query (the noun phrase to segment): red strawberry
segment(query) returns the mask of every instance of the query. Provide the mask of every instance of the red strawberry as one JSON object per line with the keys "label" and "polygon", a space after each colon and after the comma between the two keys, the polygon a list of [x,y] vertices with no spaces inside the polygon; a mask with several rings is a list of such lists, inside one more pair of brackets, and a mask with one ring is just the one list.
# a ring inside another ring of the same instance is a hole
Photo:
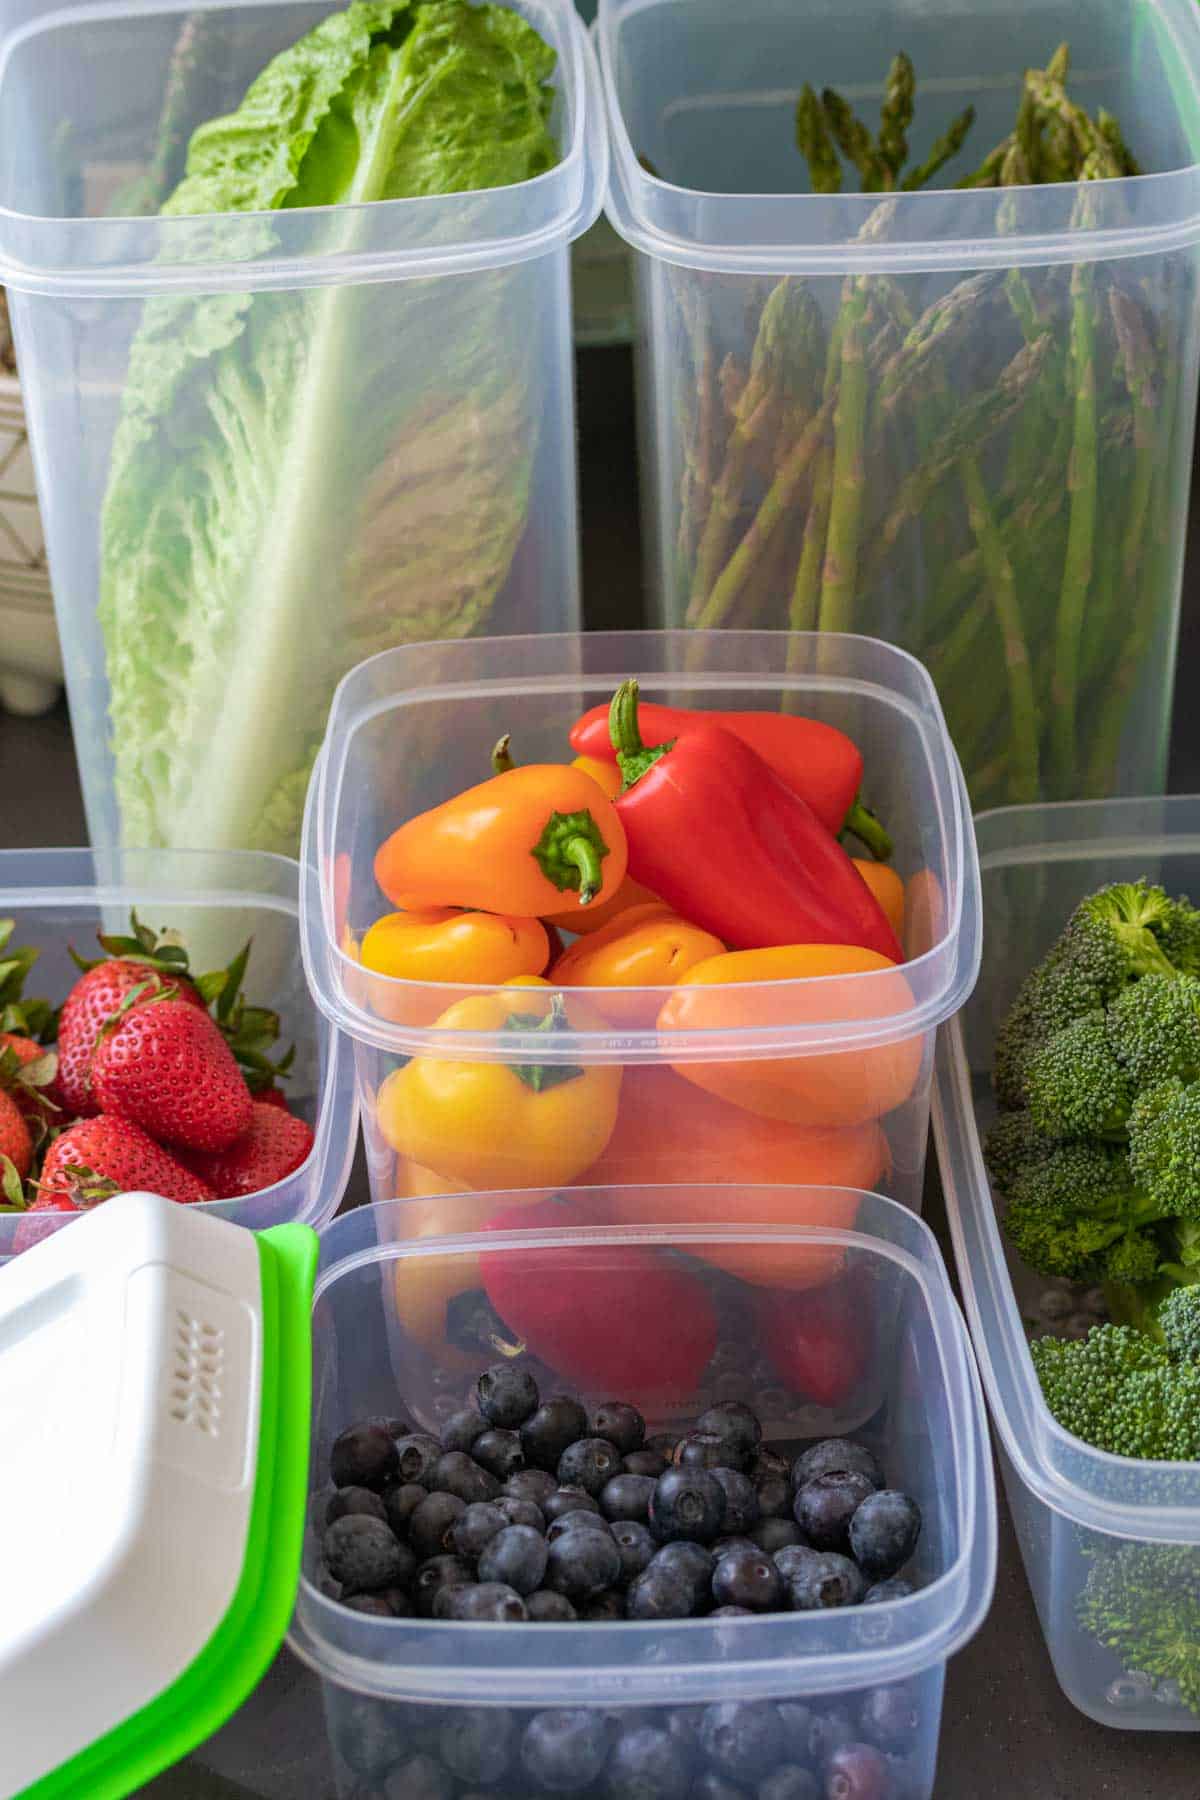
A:
{"label": "red strawberry", "polygon": [[227,1149],[209,1153],[180,1151],[180,1160],[207,1183],[218,1199],[235,1198],[255,1193],[285,1178],[303,1163],[313,1146],[314,1133],[308,1124],[260,1095],[254,1101],[250,1126]]}
{"label": "red strawberry", "polygon": [[31,1204],[18,1224],[13,1236],[12,1254],[19,1254],[53,1234],[56,1228],[50,1221],[44,1218],[36,1220],[30,1216],[34,1214],[61,1213],[73,1213],[80,1210],[65,1194],[40,1197]]}
{"label": "red strawberry", "polygon": [[70,1116],[93,1116],[103,1109],[91,1093],[90,1071],[97,1038],[104,1023],[116,1013],[133,989],[146,984],[148,999],[151,993],[170,993],[203,1011],[205,1002],[190,981],[161,974],[146,963],[131,959],[112,957],[90,968],[73,986],[60,1015],[57,1046],[59,1063],[56,1085],[62,1108]]}
{"label": "red strawberry", "polygon": [[72,1124],[54,1140],[44,1158],[36,1210],[61,1210],[73,1206],[81,1211],[121,1192],[148,1191],[182,1203],[204,1202],[215,1198],[205,1183],[144,1133],[137,1125],[121,1118],[103,1115]]}
{"label": "red strawberry", "polygon": [[[0,1085],[7,1086],[24,1116],[39,1125],[45,1122],[61,1123],[61,1107],[56,1080],[57,1060],[55,1053],[23,1033],[0,1031]],[[11,1083],[6,1080],[7,1074],[12,1076]]]}
{"label": "red strawberry", "polygon": [[254,1093],[255,1104],[267,1105],[286,1112],[289,1110],[286,1096],[277,1086],[273,1085]]}
{"label": "red strawberry", "polygon": [[22,1180],[28,1175],[32,1161],[33,1143],[29,1128],[16,1099],[7,1091],[0,1089],[0,1173],[4,1172],[5,1158],[14,1166],[18,1178]]}
{"label": "red strawberry", "polygon": [[211,1151],[224,1149],[250,1125],[252,1103],[250,1092],[220,1029],[204,1010],[167,995],[150,1001],[136,1001],[102,1031],[92,1058],[92,1092],[102,1111],[132,1120],[159,1142],[172,1146]]}

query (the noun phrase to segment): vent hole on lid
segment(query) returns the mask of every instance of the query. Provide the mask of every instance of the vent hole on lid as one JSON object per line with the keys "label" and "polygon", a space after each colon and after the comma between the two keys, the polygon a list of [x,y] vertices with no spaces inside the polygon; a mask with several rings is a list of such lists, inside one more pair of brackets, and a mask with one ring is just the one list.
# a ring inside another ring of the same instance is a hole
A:
{"label": "vent hole on lid", "polygon": [[219,1435],[225,1348],[225,1329],[179,1309],[177,1315],[175,1355],[169,1390],[169,1417],[182,1424],[189,1425],[211,1437]]}

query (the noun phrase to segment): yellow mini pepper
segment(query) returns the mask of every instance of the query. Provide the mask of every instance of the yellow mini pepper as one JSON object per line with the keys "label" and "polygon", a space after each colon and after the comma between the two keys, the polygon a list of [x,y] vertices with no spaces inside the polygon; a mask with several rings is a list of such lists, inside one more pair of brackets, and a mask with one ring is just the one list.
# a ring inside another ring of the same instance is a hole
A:
{"label": "yellow mini pepper", "polygon": [[579,939],[555,962],[553,977],[555,984],[593,989],[592,1002],[605,1018],[628,1025],[653,1025],[663,996],[621,991],[670,987],[698,962],[723,954],[725,946],[711,934],[685,921],[658,901],[625,910],[600,931]]}
{"label": "yellow mini pepper", "polygon": [[544,926],[533,918],[432,907],[389,913],[375,922],[365,934],[359,954],[364,967],[386,976],[417,982],[457,983],[468,986],[502,984],[517,976],[542,974],[551,952]]}

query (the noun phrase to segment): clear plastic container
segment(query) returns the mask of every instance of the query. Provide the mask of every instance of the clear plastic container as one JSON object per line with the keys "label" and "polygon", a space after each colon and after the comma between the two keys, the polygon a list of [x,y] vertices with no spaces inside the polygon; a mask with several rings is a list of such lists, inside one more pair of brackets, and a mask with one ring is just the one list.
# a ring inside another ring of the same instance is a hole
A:
{"label": "clear plastic container", "polygon": [[[595,1138],[565,1128],[558,1137],[574,1160],[547,1175],[548,1185],[738,1180],[879,1188],[919,1210],[927,1134],[929,1081],[936,1025],[957,1009],[973,984],[979,953],[975,851],[961,778],[932,685],[921,665],[888,645],[861,639],[679,632],[572,636],[406,648],[374,658],[346,678],[334,699],[325,749],[310,790],[305,831],[304,956],[316,1003],[354,1043],[373,1197],[428,1196],[470,1188],[539,1186],[542,1178],[524,1152],[529,1085],[490,1065],[570,1067],[593,1091],[559,1082],[550,1098],[596,1130]],[[365,971],[356,953],[364,931],[390,908],[374,881],[375,849],[400,823],[487,777],[492,746],[508,731],[515,761],[566,760],[570,725],[636,672],[645,700],[738,710],[794,709],[846,729],[865,757],[864,793],[895,839],[895,867],[907,882],[904,970],[720,986],[714,1013],[660,1030],[668,988],[567,989],[565,1028],[535,1034],[529,1026],[541,1004],[528,989],[508,989],[513,1009],[496,1029],[437,1023],[453,1004],[497,990],[399,980]],[[397,1073],[409,1058],[452,1059],[462,1066],[459,1128],[492,1113],[491,1135],[469,1166],[454,1147],[434,1166],[397,1119]],[[595,1125],[618,1085],[615,1124]]]}
{"label": "clear plastic container", "polygon": [[1004,1481],[1027,1573],[1058,1680],[1075,1707],[1105,1725],[1136,1730],[1200,1731],[1200,1713],[1181,1704],[1177,1690],[1140,1669],[1135,1654],[1106,1648],[1080,1614],[1103,1616],[1109,1593],[1113,1620],[1145,1614],[1147,1644],[1156,1636],[1164,1656],[1173,1641],[1196,1643],[1200,1624],[1200,1465],[1145,1462],[1100,1453],[1061,1429],[1045,1407],[1027,1348],[1027,1336],[1052,1329],[1040,1305],[1050,1284],[1025,1269],[1001,1238],[980,1143],[997,1110],[989,1088],[993,1037],[1026,971],[1046,952],[1075,903],[1104,883],[1146,876],[1174,893],[1200,894],[1200,798],[1182,797],[1000,810],[977,819],[984,902],[985,955],[979,985],[965,1010],[940,1035],[933,1124],[963,1296],[998,1439]]}
{"label": "clear plastic container", "polygon": [[[403,1413],[431,1431],[459,1404],[495,1351],[466,1352],[438,1329],[415,1325],[408,1297],[422,1287],[478,1284],[476,1213],[445,1215],[453,1239],[400,1243],[408,1209],[381,1204],[347,1215],[324,1232],[314,1312],[313,1517],[290,1646],[320,1676],[340,1795],[450,1794],[447,1761],[468,1786],[486,1773],[488,1793],[527,1797],[545,1791],[520,1759],[537,1714],[577,1708],[601,1743],[637,1728],[652,1733],[632,1759],[653,1747],[675,1773],[655,1793],[696,1794],[704,1759],[690,1750],[711,1706],[738,1708],[734,1720],[709,1719],[709,1748],[728,1742],[728,1727],[746,1732],[747,1773],[765,1781],[790,1764],[818,1774],[821,1740],[869,1737],[873,1718],[890,1719],[893,1755],[877,1800],[924,1800],[932,1791],[945,1662],[979,1626],[991,1598],[995,1553],[994,1499],[981,1400],[966,1338],[935,1243],[919,1219],[875,1195],[826,1196],[837,1218],[852,1198],[856,1228],[797,1232],[750,1225],[719,1233],[653,1221],[683,1216],[689,1195],[615,1191],[563,1195],[566,1203],[615,1201],[640,1228],[489,1233],[487,1246],[504,1259],[509,1294],[530,1296],[546,1281],[635,1279],[635,1263],[655,1255],[680,1276],[712,1277],[707,1258],[749,1253],[834,1258],[861,1295],[856,1316],[871,1346],[837,1400],[819,1408],[761,1390],[763,1344],[746,1289],[722,1276],[709,1291],[722,1320],[716,1363],[685,1393],[627,1395],[644,1406],[649,1430],[682,1429],[717,1392],[759,1400],[767,1441],[785,1451],[805,1437],[852,1429],[881,1455],[888,1480],[914,1495],[925,1516],[913,1570],[917,1593],[884,1606],[831,1612],[663,1623],[473,1626],[369,1618],[343,1609],[322,1590],[319,1544],[330,1444],[347,1423],[370,1413]],[[586,1403],[607,1399],[560,1369],[539,1375],[547,1390],[579,1393]],[[618,1340],[640,1342],[633,1309],[615,1310],[609,1327]],[[746,1221],[756,1219],[760,1189],[739,1195]],[[817,1220],[822,1196],[810,1193],[802,1209]],[[555,1791],[593,1792],[579,1764],[579,1786]],[[676,1734],[665,1753],[657,1733]],[[495,1195],[496,1208],[520,1197]]]}
{"label": "clear plastic container", "polygon": [[329,1],[246,0],[190,12],[157,0],[53,8],[35,0],[2,0],[0,27],[0,259],[19,355],[91,841],[296,852],[304,790],[336,680],[365,655],[392,644],[445,637],[571,628],[579,622],[569,244],[597,217],[608,154],[592,50],[569,0],[516,0],[518,9],[557,52],[552,128],[562,155],[553,169],[526,183],[441,197],[197,216],[141,217],[165,151],[172,185],[192,126],[236,108],[254,75],[331,11]]}
{"label": "clear plastic container", "polygon": [[[977,806],[1160,791],[1165,771],[1197,383],[1196,245],[1200,244],[1200,19],[1191,0],[1101,0],[1084,8],[1005,0],[838,0],[600,0],[597,34],[613,144],[608,217],[638,253],[640,384],[652,604],[661,623],[863,631],[898,643],[929,663]],[[876,130],[888,61],[906,49],[918,78],[911,158],[920,162],[966,105],[977,113],[965,146],[928,192],[861,195],[853,171],[837,195],[814,195],[795,139],[794,112],[803,83],[834,86]],[[1044,66],[1063,37],[1071,48],[1070,95],[1091,113],[1111,109],[1147,176],[1048,187],[955,189],[1014,124],[1026,66]],[[836,357],[826,360],[834,319],[846,329]]]}
{"label": "clear plastic container", "polygon": [[[249,939],[253,940],[246,985],[247,998],[280,1013],[280,1047],[297,1046],[292,1073],[284,1085],[292,1108],[312,1124],[316,1140],[306,1161],[287,1178],[247,1198],[210,1203],[212,1211],[258,1230],[293,1220],[317,1227],[333,1217],[345,1191],[358,1140],[351,1049],[313,1005],[304,982],[298,939],[298,868],[293,861],[264,853],[128,852],[110,854],[82,849],[0,850],[0,917],[17,921],[12,944],[37,948],[40,955],[26,984],[27,993],[60,1005],[79,972],[70,955],[72,945],[83,957],[98,953],[96,931],[128,933],[131,909],[152,929],[174,928],[183,934],[195,972],[224,967]],[[22,1216],[0,1214],[0,1258],[12,1253]],[[38,1217],[38,1231],[68,1226],[77,1215],[53,1213]]]}

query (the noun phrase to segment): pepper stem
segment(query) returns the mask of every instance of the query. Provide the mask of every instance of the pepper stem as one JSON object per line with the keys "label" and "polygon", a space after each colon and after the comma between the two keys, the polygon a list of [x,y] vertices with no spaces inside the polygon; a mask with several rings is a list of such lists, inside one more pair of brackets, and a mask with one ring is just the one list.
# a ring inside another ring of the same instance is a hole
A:
{"label": "pepper stem", "polygon": [[588,905],[603,885],[602,859],[609,854],[609,847],[590,811],[583,809],[572,813],[551,813],[541,836],[531,852],[546,877],[561,891],[570,889],[579,891],[579,905]]}
{"label": "pepper stem", "polygon": [[517,766],[510,751],[511,735],[506,732],[497,742],[491,754],[491,764],[493,775],[497,776],[513,770]]}
{"label": "pepper stem", "polygon": [[843,826],[843,833],[847,833],[859,840],[870,853],[874,860],[885,862],[891,858],[894,848],[892,840],[882,823],[873,812],[862,803],[860,798],[856,798],[846,816]]}
{"label": "pepper stem", "polygon": [[[581,1076],[584,1072],[582,1066],[566,1064],[512,1065],[512,1073],[534,1092],[541,1092]],[[544,1016],[519,1014],[508,1015],[504,1029],[524,1033],[543,1033],[547,1035],[570,1029],[563,996],[555,993],[552,1000],[550,1012]]]}
{"label": "pepper stem", "polygon": [[624,782],[623,791],[627,791],[663,756],[674,747],[674,739],[654,747],[647,747],[642,740],[638,717],[639,683],[631,677],[620,684],[610,704],[609,721],[610,738]]}

